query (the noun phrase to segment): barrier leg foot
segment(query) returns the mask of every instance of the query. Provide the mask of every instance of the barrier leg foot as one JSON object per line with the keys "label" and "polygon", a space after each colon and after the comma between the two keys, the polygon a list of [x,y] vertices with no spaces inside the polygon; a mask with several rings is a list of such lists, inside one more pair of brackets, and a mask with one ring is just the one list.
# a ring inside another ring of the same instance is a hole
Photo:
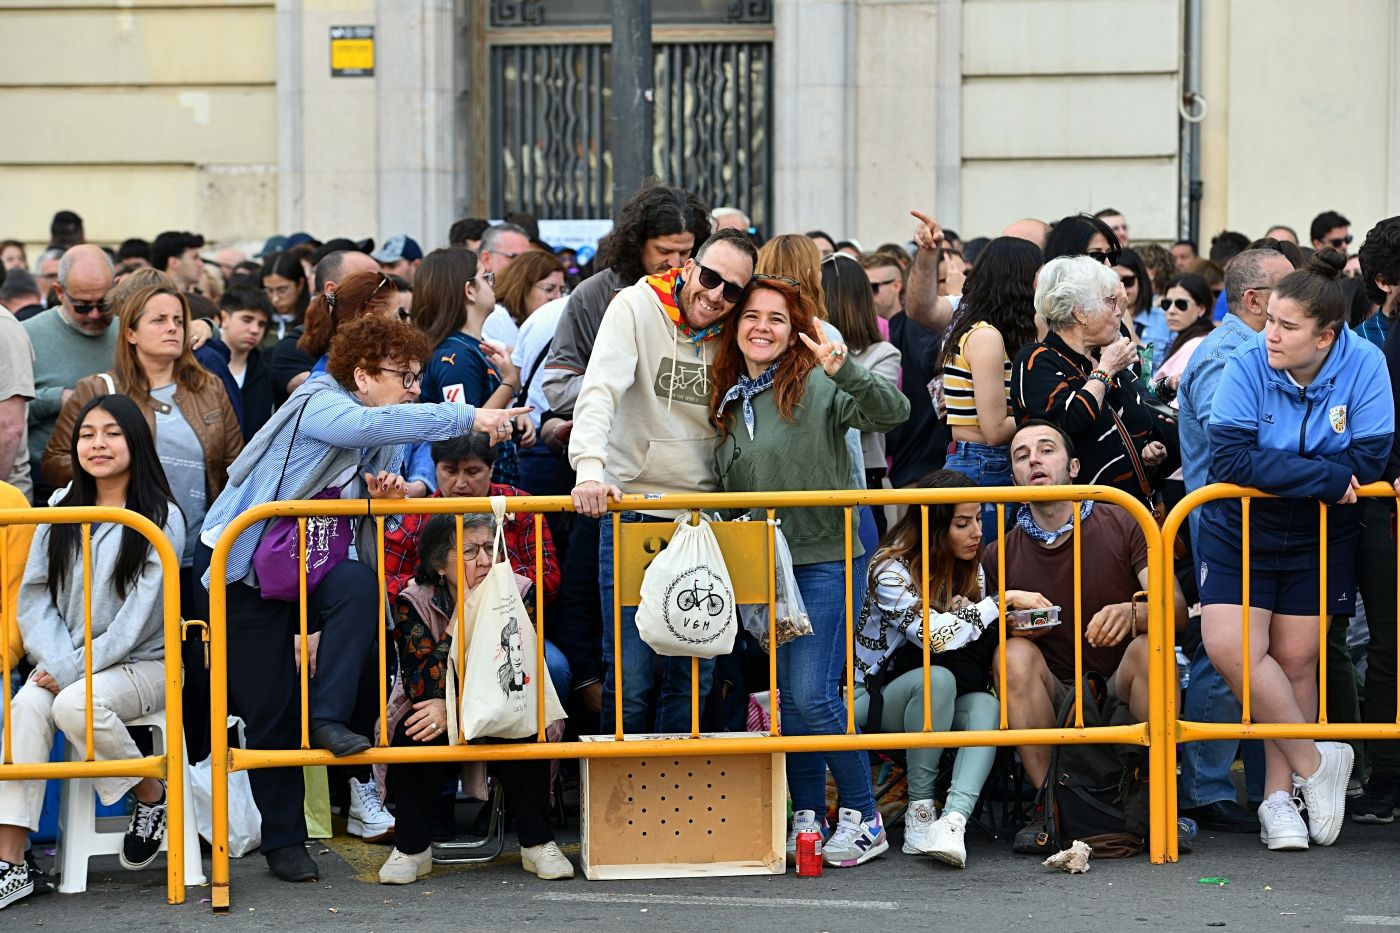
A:
{"label": "barrier leg foot", "polygon": [[211,909],[217,913],[227,913],[230,907],[229,890],[226,883],[214,883],[211,887]]}

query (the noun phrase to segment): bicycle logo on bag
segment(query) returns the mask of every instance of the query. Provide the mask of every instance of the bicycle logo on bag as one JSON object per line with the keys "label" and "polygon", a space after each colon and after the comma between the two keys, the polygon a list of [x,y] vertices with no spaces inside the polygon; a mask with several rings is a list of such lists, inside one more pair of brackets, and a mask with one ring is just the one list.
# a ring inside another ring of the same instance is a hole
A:
{"label": "bicycle logo on bag", "polygon": [[669,630],[679,639],[690,644],[701,645],[714,641],[727,630],[733,603],[732,594],[726,584],[706,567],[701,566],[682,573],[673,580],[667,590],[662,619]]}

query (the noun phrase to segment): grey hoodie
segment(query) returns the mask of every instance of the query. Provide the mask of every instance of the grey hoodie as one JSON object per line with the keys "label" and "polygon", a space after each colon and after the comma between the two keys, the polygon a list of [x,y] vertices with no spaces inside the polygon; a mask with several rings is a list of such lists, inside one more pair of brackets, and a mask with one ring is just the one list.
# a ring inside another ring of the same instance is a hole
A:
{"label": "grey hoodie", "polygon": [[[93,524],[91,544],[92,574],[92,666],[95,673],[132,660],[158,660],[164,658],[164,592],[162,566],[154,549],[150,550],[137,581],[120,600],[113,583],[123,526],[115,524]],[[48,548],[51,526],[41,526],[32,541],[18,599],[18,620],[26,654],[36,668],[49,674],[63,688],[85,677],[83,572],[81,552],[75,559],[55,605],[48,592]],[[177,555],[183,553],[185,525],[182,513],[172,502],[164,531]]]}

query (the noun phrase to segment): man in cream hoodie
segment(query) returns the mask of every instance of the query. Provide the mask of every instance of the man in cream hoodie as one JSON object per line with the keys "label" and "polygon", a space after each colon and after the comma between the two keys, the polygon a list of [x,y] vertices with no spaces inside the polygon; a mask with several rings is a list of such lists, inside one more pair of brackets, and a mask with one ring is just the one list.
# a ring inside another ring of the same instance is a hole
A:
{"label": "man in cream hoodie", "polygon": [[[576,405],[569,454],[579,480],[572,494],[577,511],[596,518],[606,514],[608,499],[633,494],[712,492],[718,488],[714,457],[716,432],[711,420],[710,373],[722,320],[742,299],[756,263],[756,251],[747,233],[724,229],[713,234],[680,269],[646,277],[618,293],[605,314]],[[635,608],[623,608],[621,646],[613,644],[613,531],[611,521],[600,522],[599,573],[603,619],[604,690],[602,708],[602,732],[614,732],[614,652],[621,650],[624,731],[631,733],[650,731],[652,724],[646,700],[653,684],[657,657],[636,632]],[[687,658],[663,658],[660,702],[654,729],[663,732],[690,731],[690,664]],[[665,512],[649,514],[622,512],[622,522],[670,520]],[[708,692],[713,661],[700,661],[702,697]]]}

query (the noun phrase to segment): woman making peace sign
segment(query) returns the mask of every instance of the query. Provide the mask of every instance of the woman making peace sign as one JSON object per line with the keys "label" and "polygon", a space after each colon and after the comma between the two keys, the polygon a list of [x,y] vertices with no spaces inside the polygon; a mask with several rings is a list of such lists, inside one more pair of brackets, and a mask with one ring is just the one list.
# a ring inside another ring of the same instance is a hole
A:
{"label": "woman making peace sign", "polygon": [[[729,316],[714,364],[714,421],[720,432],[717,471],[725,492],[850,489],[853,470],[844,440],[847,429],[886,433],[908,418],[909,402],[893,384],[849,360],[846,346],[820,338],[812,299],[790,278],[755,275],[745,301]],[[778,683],[784,734],[791,735],[836,734],[844,731],[845,710],[837,689],[845,658],[843,643],[845,605],[844,520],[840,508],[778,509],[798,584],[815,632],[778,648]],[[794,806],[794,830],[820,830],[817,811],[825,812],[825,771],[829,767],[836,779],[842,804],[839,824],[824,848],[828,865],[854,867],[889,848],[871,789],[868,758],[864,752],[788,754],[787,775]],[[852,605],[858,607],[864,599],[866,557],[852,527]],[[760,508],[752,517],[766,517]]]}

